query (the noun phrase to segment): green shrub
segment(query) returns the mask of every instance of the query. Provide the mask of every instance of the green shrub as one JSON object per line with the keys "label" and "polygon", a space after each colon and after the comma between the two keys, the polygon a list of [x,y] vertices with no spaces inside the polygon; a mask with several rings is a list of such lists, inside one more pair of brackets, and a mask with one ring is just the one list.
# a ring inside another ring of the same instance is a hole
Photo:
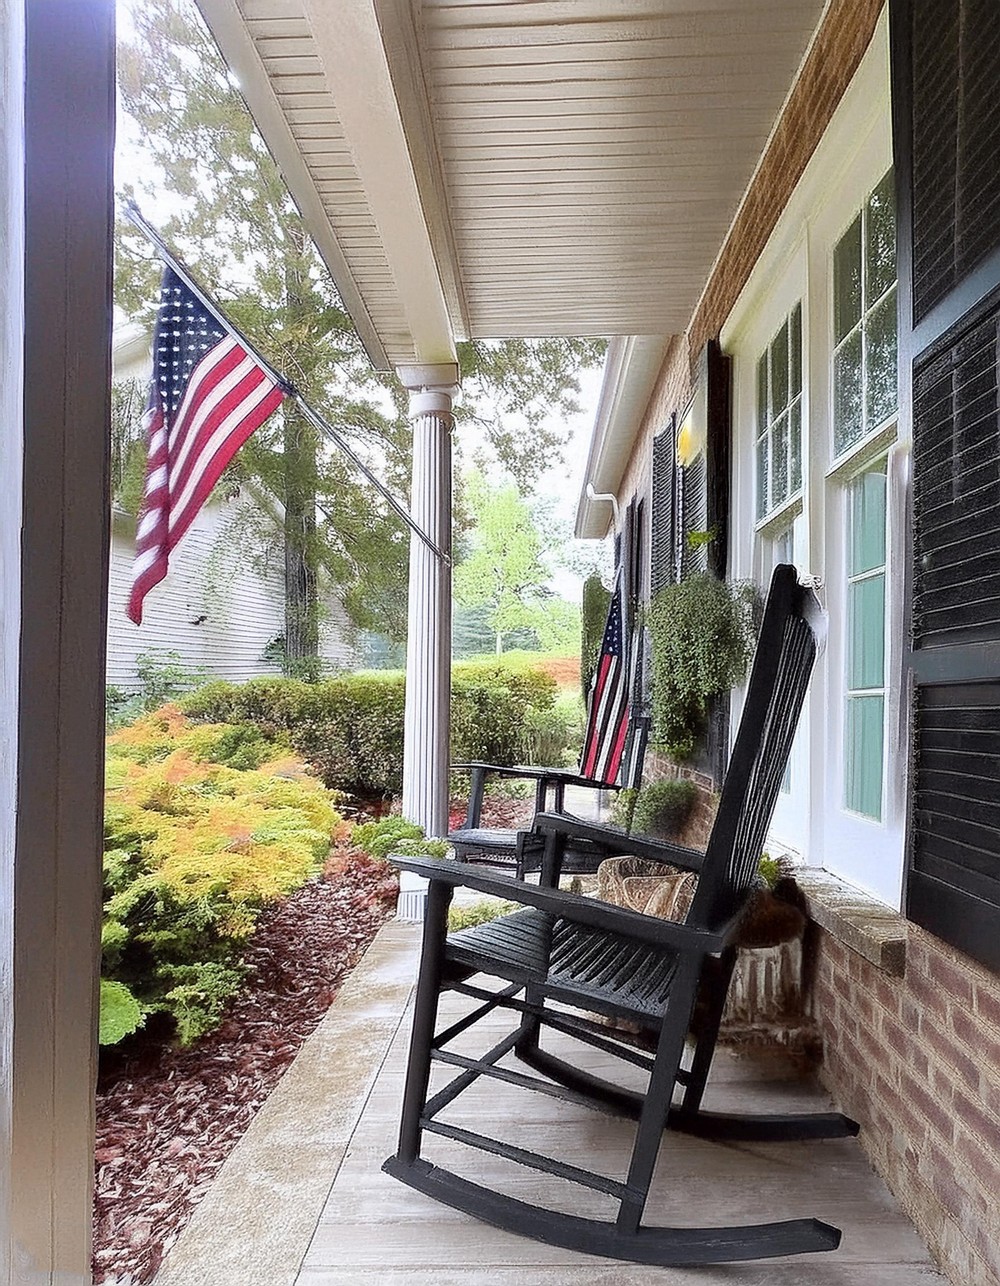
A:
{"label": "green shrub", "polygon": [[262,909],[300,886],[317,871],[342,823],[331,796],[282,745],[282,737],[270,737],[255,725],[191,725],[175,706],[165,706],[108,738],[108,787],[105,813],[104,912],[102,927],[102,975],[107,985],[102,990],[102,1040],[112,1044],[131,1032],[147,1014],[162,1012],[172,1018],[178,1039],[185,1044],[217,1025],[225,1005],[243,980],[242,952]]}
{"label": "green shrub", "polygon": [[617,793],[612,803],[610,811],[610,822],[628,833],[632,830],[633,820],[638,792],[636,788],[624,788]]}
{"label": "green shrub", "polygon": [[611,599],[611,594],[596,574],[585,579],[583,587],[581,621],[581,657],[580,676],[581,692],[584,703],[588,700],[605,628]]}
{"label": "green shrub", "polygon": [[139,1028],[144,1020],[143,1008],[125,985],[116,981],[101,979],[100,992],[99,1042],[103,1045],[116,1044]]}
{"label": "green shrub", "polygon": [[484,899],[473,903],[454,905],[449,909],[448,920],[448,932],[456,932],[488,922],[518,909],[518,905],[510,902]]}
{"label": "green shrub", "polygon": [[417,824],[396,815],[356,826],[351,835],[351,843],[371,856],[384,861],[390,854],[417,856],[425,855],[440,858],[447,857],[450,850],[446,840],[425,839],[423,829]]}
{"label": "green shrub", "polygon": [[[257,679],[238,685],[221,682],[207,683],[182,701],[183,710],[191,717],[220,723],[257,725],[267,736],[284,735],[329,787],[367,798],[398,793],[401,788],[405,691],[402,673],[388,671],[339,676],[314,683],[279,678]],[[508,667],[501,661],[456,665],[453,678],[451,755],[454,762],[478,760],[510,765],[525,758],[527,736],[545,734],[547,750],[570,732],[557,717],[544,718],[555,707],[556,685],[551,677],[527,666]]]}
{"label": "green shrub", "polygon": [[685,780],[669,780],[651,783],[639,790],[635,802],[631,828],[633,833],[653,836],[672,840],[683,828],[690,816],[697,798],[697,788],[692,782]]}
{"label": "green shrub", "polygon": [[702,733],[710,700],[743,680],[755,640],[756,610],[760,598],[752,583],[728,584],[707,573],[700,573],[663,589],[654,597],[647,616],[652,646],[652,740],[677,760],[689,759]]}

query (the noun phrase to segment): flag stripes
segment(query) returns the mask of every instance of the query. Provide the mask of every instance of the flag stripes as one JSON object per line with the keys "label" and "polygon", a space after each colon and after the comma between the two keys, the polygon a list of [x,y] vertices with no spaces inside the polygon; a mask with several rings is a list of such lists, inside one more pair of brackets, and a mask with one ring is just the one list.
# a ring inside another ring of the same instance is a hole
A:
{"label": "flag stripes", "polygon": [[629,727],[630,708],[629,691],[630,664],[624,648],[623,617],[623,576],[620,568],[616,578],[591,695],[581,763],[581,773],[607,785],[617,784]]}
{"label": "flag stripes", "polygon": [[144,596],[167,575],[170,553],[184,535],[234,454],[281,403],[286,393],[274,375],[265,370],[169,266],[164,272],[153,346],[153,372],[144,422],[148,448],[143,504],[137,528],[133,582],[127,609],[130,619],[140,625]]}

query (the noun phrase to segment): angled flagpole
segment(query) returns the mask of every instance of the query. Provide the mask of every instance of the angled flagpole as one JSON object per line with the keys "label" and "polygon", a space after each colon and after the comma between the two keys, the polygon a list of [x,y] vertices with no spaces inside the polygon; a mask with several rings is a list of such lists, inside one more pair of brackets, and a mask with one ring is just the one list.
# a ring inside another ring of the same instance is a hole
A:
{"label": "angled flagpole", "polygon": [[397,515],[437,558],[450,567],[452,560],[414,521],[406,509],[358,456],[334,427],[310,405],[294,384],[279,373],[276,369],[226,316],[206,291],[199,285],[190,272],[170,250],[158,232],[143,216],[133,200],[123,202],[123,211],[130,222],[146,236],[156,249],[159,256],[177,275],[231,337],[244,348],[253,359],[298,406],[309,422],[339,449],[382,496]]}

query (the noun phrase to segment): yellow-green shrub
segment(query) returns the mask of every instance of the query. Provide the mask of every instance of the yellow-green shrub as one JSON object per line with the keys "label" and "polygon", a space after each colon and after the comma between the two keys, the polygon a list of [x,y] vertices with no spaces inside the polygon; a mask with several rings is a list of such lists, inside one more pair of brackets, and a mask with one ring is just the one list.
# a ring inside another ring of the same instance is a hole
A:
{"label": "yellow-green shrub", "polygon": [[[334,795],[306,773],[279,736],[267,736],[260,729],[191,724],[177,708],[168,706],[115,733],[108,739],[104,921],[102,935],[105,977],[124,986],[145,1014],[160,1010],[173,1016],[179,1038],[185,1043],[214,1026],[241,979],[240,952],[262,908],[296,889],[318,870],[342,824]],[[118,988],[113,992],[119,1005],[124,999]]]}

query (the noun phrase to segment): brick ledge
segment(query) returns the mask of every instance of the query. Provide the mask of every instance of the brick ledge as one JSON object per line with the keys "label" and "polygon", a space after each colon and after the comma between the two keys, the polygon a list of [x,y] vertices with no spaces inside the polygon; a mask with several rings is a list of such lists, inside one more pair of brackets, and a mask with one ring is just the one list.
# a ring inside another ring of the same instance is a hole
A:
{"label": "brick ledge", "polygon": [[868,894],[855,888],[823,869],[815,867],[800,867],[795,870],[794,879],[805,900],[805,909],[810,919],[828,931],[836,938],[887,974],[896,977],[904,977],[907,936],[907,922],[900,914]]}

